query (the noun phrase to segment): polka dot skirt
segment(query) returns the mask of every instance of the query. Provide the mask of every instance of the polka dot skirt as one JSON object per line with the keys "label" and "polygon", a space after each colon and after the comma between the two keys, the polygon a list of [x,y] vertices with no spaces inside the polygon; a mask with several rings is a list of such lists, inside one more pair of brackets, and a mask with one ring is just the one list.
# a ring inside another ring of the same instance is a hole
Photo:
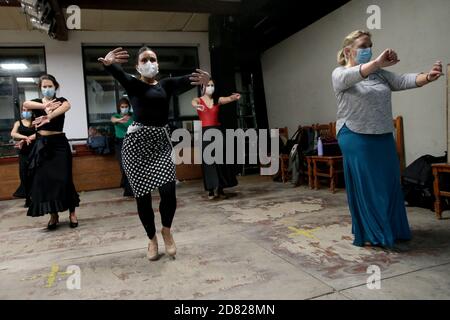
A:
{"label": "polka dot skirt", "polygon": [[135,197],[140,197],[169,182],[175,181],[176,177],[175,172],[175,164],[172,157],[172,152],[173,148],[168,134],[169,130],[169,126],[161,127],[145,126],[137,122],[133,122],[130,127],[134,129],[129,131],[124,139],[122,149],[123,167]]}

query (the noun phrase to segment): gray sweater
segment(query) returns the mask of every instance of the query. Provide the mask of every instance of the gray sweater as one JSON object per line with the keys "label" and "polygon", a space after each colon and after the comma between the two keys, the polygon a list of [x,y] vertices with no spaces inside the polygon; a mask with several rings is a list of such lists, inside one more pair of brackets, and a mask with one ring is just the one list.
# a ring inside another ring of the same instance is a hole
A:
{"label": "gray sweater", "polygon": [[417,73],[404,74],[400,75],[381,69],[371,74],[367,78],[363,78],[360,72],[361,65],[348,68],[342,66],[335,69],[332,74],[332,81],[338,105],[336,128],[336,135],[344,124],[352,131],[363,134],[382,134],[394,131],[391,98],[391,92],[396,91],[409,89],[417,87],[416,81]]}

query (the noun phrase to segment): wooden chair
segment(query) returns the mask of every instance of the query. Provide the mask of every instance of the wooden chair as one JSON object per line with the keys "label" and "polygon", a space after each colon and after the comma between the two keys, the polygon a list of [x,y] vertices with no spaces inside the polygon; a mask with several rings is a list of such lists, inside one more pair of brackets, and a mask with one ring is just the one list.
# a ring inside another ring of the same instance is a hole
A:
{"label": "wooden chair", "polygon": [[402,116],[397,116],[393,121],[394,126],[395,130],[394,133],[394,137],[396,144],[396,148],[399,159],[400,165],[400,172],[402,173],[406,167],[405,160],[404,138],[403,125],[403,120]]}
{"label": "wooden chair", "polygon": [[[283,183],[287,182],[289,180],[290,176],[288,169],[289,165],[289,155],[285,154],[280,154],[279,156],[280,168],[279,172],[281,176],[281,179]],[[287,140],[289,139],[288,130],[287,126],[283,128],[279,128],[279,136]]]}
{"label": "wooden chair", "polygon": [[[299,154],[300,158],[299,179],[297,182],[298,185],[304,184],[302,183],[305,182],[309,185],[309,180],[308,161],[307,157],[305,154],[306,150],[301,149],[307,146],[302,146],[304,147],[300,147]],[[308,126],[310,125],[306,126],[300,126],[302,131],[301,132],[301,136],[302,134],[301,140],[303,141],[302,137],[308,133],[306,132],[314,131],[315,129],[314,125]]]}
{"label": "wooden chair", "polygon": [[[343,172],[342,166],[343,160],[343,156],[307,156],[308,170],[308,175],[309,187],[318,190],[319,188],[319,177],[330,178],[330,192],[335,193],[336,186],[338,183],[338,179],[339,175]],[[336,138],[336,123],[322,124],[317,124],[313,126],[315,130],[321,138]]]}
{"label": "wooden chair", "polygon": [[445,174],[449,174],[450,172],[450,165],[446,163],[440,163],[438,164],[432,164],[432,172],[434,177],[434,181],[433,185],[435,200],[434,206],[435,212],[437,219],[442,219],[442,212],[443,210],[441,202],[441,197],[450,197],[450,191],[448,190],[442,190],[439,181],[440,174],[444,173]]}

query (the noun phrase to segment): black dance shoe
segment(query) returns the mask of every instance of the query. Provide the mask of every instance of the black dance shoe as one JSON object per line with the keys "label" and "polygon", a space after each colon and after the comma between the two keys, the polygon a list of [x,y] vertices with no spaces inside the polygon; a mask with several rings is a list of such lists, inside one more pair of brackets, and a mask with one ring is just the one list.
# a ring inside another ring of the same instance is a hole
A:
{"label": "black dance shoe", "polygon": [[51,222],[50,220],[47,226],[47,229],[50,230],[55,230],[57,228],[59,221],[59,217],[57,217],[56,221],[53,223],[51,225],[50,221]]}
{"label": "black dance shoe", "polygon": [[70,225],[71,228],[75,228],[78,227],[78,221],[74,222],[72,221],[71,216],[72,215],[69,215]]}

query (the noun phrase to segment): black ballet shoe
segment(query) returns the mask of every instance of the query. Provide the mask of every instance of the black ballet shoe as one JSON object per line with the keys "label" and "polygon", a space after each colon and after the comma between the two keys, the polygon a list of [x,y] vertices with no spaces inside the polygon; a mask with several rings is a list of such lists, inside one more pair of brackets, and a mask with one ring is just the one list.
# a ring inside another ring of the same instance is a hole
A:
{"label": "black ballet shoe", "polygon": [[221,199],[228,199],[228,196],[224,193],[223,189],[219,189],[218,192],[217,197]]}
{"label": "black ballet shoe", "polygon": [[69,216],[70,223],[70,227],[73,228],[79,227],[78,226],[78,221],[74,222],[71,220],[71,216]]}
{"label": "black ballet shoe", "polygon": [[50,230],[55,230],[57,228],[59,221],[59,216],[53,224],[50,223],[50,220],[47,226],[47,229]]}
{"label": "black ballet shoe", "polygon": [[55,230],[57,227],[58,223],[50,224],[50,222],[47,226],[47,229],[50,230]]}

